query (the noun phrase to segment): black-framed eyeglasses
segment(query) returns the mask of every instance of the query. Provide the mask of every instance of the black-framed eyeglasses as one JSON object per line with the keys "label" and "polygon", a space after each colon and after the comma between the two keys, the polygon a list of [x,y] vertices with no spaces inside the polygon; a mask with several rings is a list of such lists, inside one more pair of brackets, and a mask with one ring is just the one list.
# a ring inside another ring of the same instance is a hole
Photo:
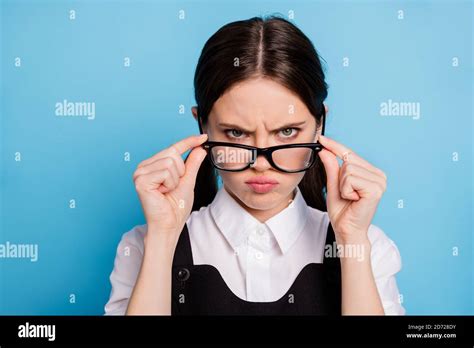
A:
{"label": "black-framed eyeglasses", "polygon": [[[324,148],[318,141],[315,143],[297,143],[280,145],[264,148],[260,148],[248,145],[227,142],[207,141],[201,145],[208,153],[211,162],[216,169],[234,172],[246,170],[255,164],[258,156],[263,155],[270,164],[277,170],[288,173],[295,173],[305,171],[309,169],[314,165],[317,153]],[[325,121],[325,110],[323,104],[321,134],[324,135]],[[199,123],[200,129],[202,134],[201,124]]]}

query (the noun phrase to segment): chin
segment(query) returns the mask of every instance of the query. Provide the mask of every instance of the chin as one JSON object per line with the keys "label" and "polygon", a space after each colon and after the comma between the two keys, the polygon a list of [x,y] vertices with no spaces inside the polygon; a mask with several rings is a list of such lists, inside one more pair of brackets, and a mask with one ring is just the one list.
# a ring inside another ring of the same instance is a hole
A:
{"label": "chin", "polygon": [[267,210],[273,208],[279,204],[282,197],[280,193],[276,191],[272,191],[265,193],[257,193],[252,190],[244,191],[246,192],[242,192],[242,195],[239,195],[239,199],[248,207],[252,209],[261,210]]}

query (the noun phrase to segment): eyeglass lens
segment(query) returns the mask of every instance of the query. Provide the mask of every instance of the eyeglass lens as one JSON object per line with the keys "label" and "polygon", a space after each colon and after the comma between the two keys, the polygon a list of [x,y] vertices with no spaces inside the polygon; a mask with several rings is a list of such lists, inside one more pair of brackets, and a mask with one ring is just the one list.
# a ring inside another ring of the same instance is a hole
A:
{"label": "eyeglass lens", "polygon": [[[226,170],[237,170],[245,168],[250,164],[256,162],[256,150],[227,146],[216,146],[212,148],[211,154],[213,161],[218,168]],[[312,149],[307,147],[294,147],[292,148],[285,148],[277,150],[272,153],[272,158],[275,164],[281,169],[289,171],[296,171],[308,168],[312,164],[314,153]]]}

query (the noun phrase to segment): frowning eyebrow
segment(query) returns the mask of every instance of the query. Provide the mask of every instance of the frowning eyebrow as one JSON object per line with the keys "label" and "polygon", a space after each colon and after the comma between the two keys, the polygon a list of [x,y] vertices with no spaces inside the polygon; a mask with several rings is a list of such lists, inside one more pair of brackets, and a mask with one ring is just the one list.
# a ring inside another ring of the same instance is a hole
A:
{"label": "frowning eyebrow", "polygon": [[[236,129],[241,130],[247,133],[253,133],[252,131],[244,128],[238,125],[236,125],[228,123],[217,123],[217,126],[220,127],[224,128],[224,127]],[[307,121],[303,121],[301,122],[297,122],[286,124],[280,127],[274,128],[271,132],[283,129],[285,129],[300,126],[305,124],[306,122]]]}

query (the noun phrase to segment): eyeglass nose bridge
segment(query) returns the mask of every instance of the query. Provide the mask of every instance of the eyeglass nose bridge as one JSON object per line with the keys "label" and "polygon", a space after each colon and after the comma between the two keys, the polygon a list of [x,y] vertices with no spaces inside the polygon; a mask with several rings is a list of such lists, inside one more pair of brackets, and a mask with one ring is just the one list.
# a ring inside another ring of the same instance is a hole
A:
{"label": "eyeglass nose bridge", "polygon": [[256,149],[252,149],[252,158],[249,164],[250,167],[254,167],[257,161],[258,157],[258,156],[263,155],[267,161],[268,163],[269,161],[270,165],[273,165],[273,160],[271,157],[272,152],[270,148],[254,148]]}

